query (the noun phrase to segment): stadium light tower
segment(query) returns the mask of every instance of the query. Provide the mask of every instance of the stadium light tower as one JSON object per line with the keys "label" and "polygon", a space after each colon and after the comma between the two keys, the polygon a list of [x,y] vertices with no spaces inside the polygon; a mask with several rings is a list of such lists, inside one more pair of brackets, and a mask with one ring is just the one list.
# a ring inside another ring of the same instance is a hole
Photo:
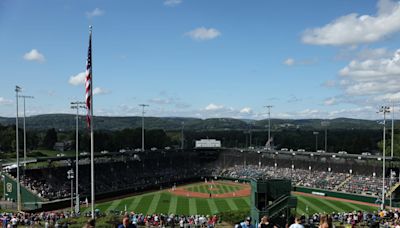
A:
{"label": "stadium light tower", "polygon": [[144,144],[145,140],[144,142],[145,139],[144,136],[145,138],[144,131],[144,118],[145,110],[144,112],[145,107],[149,107],[149,105],[145,104],[140,104],[138,105],[142,107],[142,148],[141,148],[143,152],[145,148]]}
{"label": "stadium light tower", "polygon": [[24,169],[23,171],[25,175],[26,163],[26,157],[27,153],[26,142],[26,101],[25,103],[26,98],[31,99],[35,98],[32,96],[21,95],[18,97],[23,98],[23,131],[24,149]]}
{"label": "stadium light tower", "polygon": [[181,135],[181,148],[183,151],[184,147],[184,124],[185,124],[183,120],[182,124]]}
{"label": "stadium light tower", "polygon": [[71,169],[67,171],[67,177],[70,181],[71,185],[71,213],[73,213],[73,186],[74,172],[72,168]]}
{"label": "stadium light tower", "polygon": [[3,183],[3,199],[5,202],[6,198],[6,186],[5,179],[5,175],[1,175],[1,176]]}
{"label": "stadium light tower", "polygon": [[393,158],[394,146],[394,142],[393,144],[394,140],[394,101],[392,101],[392,121],[391,125],[392,123],[391,130],[391,158]]}
{"label": "stadium light tower", "polygon": [[271,132],[270,134],[271,128],[271,124],[270,119],[271,121],[270,116],[271,112],[270,111],[273,106],[271,105],[266,105],[268,106],[263,106],[267,108],[268,108],[268,136],[269,148],[271,148],[271,140],[270,142],[271,138]]}
{"label": "stadium light tower", "polygon": [[316,140],[315,149],[316,147],[315,151],[317,152],[318,148],[318,136],[319,132],[315,131],[312,133],[316,136]]}
{"label": "stadium light tower", "polygon": [[324,128],[325,126],[325,152],[327,152],[327,129],[330,123],[328,122],[330,121],[322,121],[321,124]]}
{"label": "stadium light tower", "polygon": [[21,92],[21,87],[17,86],[15,87],[16,97],[16,154],[17,172],[17,195],[16,193],[17,201],[17,211],[20,212],[21,210],[21,200],[20,189],[20,185],[19,164],[19,141],[18,122],[18,101],[19,97],[18,93]]}
{"label": "stadium light tower", "polygon": [[378,113],[383,113],[383,152],[383,158],[382,173],[382,201],[381,208],[383,211],[385,204],[385,158],[386,146],[385,142],[386,134],[386,113],[389,113],[390,111],[390,107],[386,106],[381,106]]}
{"label": "stadium light tower", "polygon": [[75,182],[76,188],[76,198],[75,209],[75,213],[79,213],[80,198],[79,197],[79,110],[80,108],[84,109],[86,108],[85,103],[86,102],[81,102],[77,101],[75,102],[71,102],[71,109],[76,109],[76,159],[75,163],[76,167],[75,169],[75,173],[76,179],[75,177],[76,184]]}

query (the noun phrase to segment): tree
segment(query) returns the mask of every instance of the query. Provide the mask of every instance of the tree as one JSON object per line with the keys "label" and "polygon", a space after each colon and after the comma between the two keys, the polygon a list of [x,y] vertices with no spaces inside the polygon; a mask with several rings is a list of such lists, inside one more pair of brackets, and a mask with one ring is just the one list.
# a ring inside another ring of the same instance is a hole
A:
{"label": "tree", "polygon": [[54,146],[57,141],[57,133],[55,129],[53,128],[49,129],[48,129],[42,143],[42,146],[47,149],[53,149]]}

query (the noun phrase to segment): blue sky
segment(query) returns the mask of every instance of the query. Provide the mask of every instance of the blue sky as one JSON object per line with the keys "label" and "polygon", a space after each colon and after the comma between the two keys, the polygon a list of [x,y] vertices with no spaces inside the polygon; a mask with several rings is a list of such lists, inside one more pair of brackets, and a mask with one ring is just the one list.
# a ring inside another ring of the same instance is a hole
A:
{"label": "blue sky", "polygon": [[85,98],[83,81],[88,41],[88,25],[93,24],[93,74],[95,91],[94,102],[95,115],[124,116],[140,115],[138,104],[145,103],[150,105],[146,115],[157,116],[179,116],[204,118],[223,117],[262,119],[266,117],[265,105],[272,105],[271,116],[275,118],[328,118],[345,117],[374,119],[381,118],[376,113],[378,106],[400,100],[400,34],[400,8],[398,2],[388,0],[274,1],[204,0],[90,1],[45,0],[41,1],[4,0],[0,4],[0,116],[15,116],[15,85],[21,86],[24,94],[36,97],[27,102],[27,115],[34,115],[48,113],[71,113],[69,102]]}

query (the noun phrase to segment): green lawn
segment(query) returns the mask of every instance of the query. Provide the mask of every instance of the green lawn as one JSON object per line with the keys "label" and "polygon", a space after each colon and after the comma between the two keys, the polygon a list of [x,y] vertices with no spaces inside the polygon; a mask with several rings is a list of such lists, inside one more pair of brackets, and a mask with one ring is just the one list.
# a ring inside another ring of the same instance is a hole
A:
{"label": "green lawn", "polygon": [[4,191],[3,182],[4,181],[0,181],[0,199],[3,198]]}
{"label": "green lawn", "polygon": [[[193,214],[200,214],[209,215],[221,212],[243,210],[250,210],[250,198],[248,197],[215,199],[201,198],[194,198],[174,195],[166,191],[156,191],[158,192],[149,193],[125,198],[97,204],[96,207],[105,212],[125,210],[125,208],[129,211],[148,214],[155,213],[182,214],[182,215]],[[218,189],[215,189],[215,193],[220,193],[231,192],[237,189],[241,189],[244,187],[238,186],[234,186],[227,184],[219,184]],[[185,187],[193,191],[207,193],[207,186],[202,183],[189,186]],[[91,208],[82,208],[83,211],[89,211]]]}
{"label": "green lawn", "polygon": [[[97,208],[104,212],[109,212],[113,210],[121,211],[126,209],[138,213],[144,213],[148,214],[155,213],[182,214],[188,215],[191,214],[200,214],[209,215],[221,212],[250,210],[250,197],[224,198],[204,198],[195,198],[173,195],[166,191],[159,191],[155,192],[139,195],[97,204],[96,207]],[[337,201],[329,200],[306,196],[297,196],[298,199],[297,214],[311,214],[315,213],[348,212],[357,210],[368,211],[376,211],[378,208],[363,205]],[[200,192],[205,190],[200,187],[205,185],[201,183],[199,184],[189,185],[185,188]],[[232,185],[227,184],[219,188],[228,191]],[[82,208],[83,211],[89,211],[91,208]]]}
{"label": "green lawn", "polygon": [[214,184],[208,183],[198,184],[186,187],[185,188],[186,190],[194,192],[218,194],[221,194],[233,192],[243,189],[243,186],[237,185],[222,184],[219,182],[215,182]]}

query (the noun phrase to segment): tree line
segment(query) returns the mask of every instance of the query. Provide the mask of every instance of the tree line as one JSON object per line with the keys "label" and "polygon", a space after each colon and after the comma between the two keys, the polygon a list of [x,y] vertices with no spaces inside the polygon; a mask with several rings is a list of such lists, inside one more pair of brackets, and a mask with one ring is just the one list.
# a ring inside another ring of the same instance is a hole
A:
{"label": "tree line", "polygon": [[[382,151],[382,131],[373,129],[333,129],[327,131],[327,148],[328,152],[337,152],[343,150],[349,153],[378,152]],[[232,148],[264,147],[269,133],[265,130],[212,130],[206,131],[186,130],[183,132],[184,148],[187,149],[193,148],[196,140],[203,139],[214,139],[221,140],[223,147]],[[304,149],[307,151],[315,151],[316,147],[320,150],[325,150],[325,131],[320,131],[316,136],[313,129],[284,129],[277,131],[272,131],[273,144],[277,149],[286,148],[295,150],[300,149]],[[142,138],[142,132],[141,128],[125,128],[127,129],[113,131],[103,130],[98,130],[94,132],[95,139],[94,141],[96,151],[108,150],[109,151],[117,151],[121,149],[132,149],[141,148]],[[44,149],[53,149],[56,142],[64,142],[68,141],[73,145],[71,149],[74,150],[75,140],[75,131],[62,131],[53,128],[45,130],[27,130],[27,146],[28,150]],[[181,148],[182,132],[178,130],[167,131],[162,129],[145,130],[145,147],[148,149],[153,147],[160,148],[170,147],[173,148]],[[0,151],[7,152],[11,152],[15,151],[15,126],[0,126]],[[88,130],[81,130],[79,135],[80,151],[90,151],[90,136]],[[396,134],[394,138],[395,155],[400,155],[400,134]],[[19,131],[19,138],[20,148],[23,148],[23,132],[21,128]],[[388,131],[386,139],[386,150],[390,152],[390,135]]]}

